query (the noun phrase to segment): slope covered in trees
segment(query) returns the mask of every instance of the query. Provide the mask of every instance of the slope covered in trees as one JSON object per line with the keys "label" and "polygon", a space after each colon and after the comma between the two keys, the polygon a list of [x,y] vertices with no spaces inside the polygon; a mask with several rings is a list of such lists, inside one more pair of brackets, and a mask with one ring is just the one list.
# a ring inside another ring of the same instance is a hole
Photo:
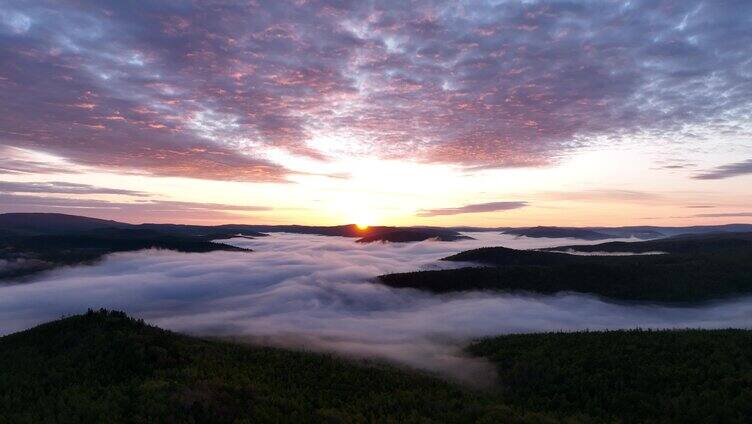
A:
{"label": "slope covered in trees", "polygon": [[[404,237],[406,241],[417,241],[435,237],[447,241],[468,238],[451,229],[436,227],[408,227],[374,226],[362,228],[354,224],[330,226],[280,225],[230,224],[211,226],[175,224],[158,224],[154,223],[132,224],[73,215],[50,213],[0,213],[0,234],[33,235],[67,234],[88,231],[108,229],[150,230],[166,235],[188,237],[200,237],[206,240],[225,238],[240,234],[252,237],[266,236],[268,232],[284,232],[288,233],[346,237],[361,239],[365,237],[377,239],[396,232],[410,232],[413,237]],[[392,237],[397,241],[402,237],[398,234]],[[421,234],[422,238],[416,239],[415,234]]]}
{"label": "slope covered in trees", "polygon": [[543,251],[526,251],[497,247],[470,250],[445,258],[449,261],[472,262],[483,265],[456,269],[413,272],[379,276],[381,283],[395,287],[408,287],[440,292],[475,290],[522,291],[548,294],[565,291],[588,293],[620,300],[667,302],[696,302],[752,293],[752,233],[730,233],[710,235],[684,236],[660,240],[629,243],[608,243],[590,246],[566,246],[550,250],[574,250],[590,252],[645,252],[662,251],[666,254],[625,256],[585,256]]}
{"label": "slope covered in trees", "polygon": [[59,234],[27,235],[0,235],[0,280],[19,278],[65,265],[89,264],[97,261],[107,254],[118,252],[133,251],[152,248],[201,253],[213,251],[251,251],[249,250],[210,241],[201,236],[196,236],[165,234],[153,230],[124,228],[103,228],[94,230]]}
{"label": "slope covered in trees", "polygon": [[504,234],[529,237],[534,238],[573,238],[587,240],[602,240],[614,237],[611,235],[584,228],[552,227],[550,226],[540,226],[536,227],[516,228],[505,230]]}
{"label": "slope covered in trees", "polygon": [[674,423],[743,423],[752,421],[752,330],[701,330],[651,331],[631,330],[624,331],[508,335],[483,340],[468,349],[476,355],[487,357],[496,364],[503,398],[517,407],[544,410],[564,415],[582,414],[604,421]]}
{"label": "slope covered in trees", "polygon": [[396,230],[378,232],[361,238],[356,241],[359,243],[386,242],[399,243],[414,242],[429,240],[448,241],[453,241],[465,239],[471,239],[471,237],[452,232],[444,231],[439,231],[432,229],[408,229],[410,230],[394,229]]}
{"label": "slope covered in trees", "polygon": [[588,245],[562,246],[545,250],[569,251],[586,253],[591,252],[624,252],[639,253],[659,251],[674,254],[698,254],[727,253],[732,254],[736,251],[752,249],[752,232],[730,232],[722,233],[681,235],[661,239],[637,242],[611,242]]}
{"label": "slope covered in trees", "polygon": [[46,324],[27,331],[0,338],[0,423],[76,422],[201,423],[261,422],[266,423],[356,423],[377,422],[414,423],[449,422],[545,422],[547,416],[523,412],[504,406],[493,393],[482,394],[421,374],[378,364],[363,364],[318,354],[248,346],[183,336],[146,325],[116,312],[98,311]]}
{"label": "slope covered in trees", "polygon": [[67,318],[0,338],[0,423],[74,422],[279,423],[355,423],[378,422],[411,423],[478,423],[713,422],[744,423],[752,418],[752,331],[744,330],[627,331],[512,335],[481,340],[467,348],[471,354],[486,357],[498,366],[498,386],[484,390],[467,389],[426,375],[373,362],[356,362],[325,355],[243,345],[184,336],[144,324],[119,312],[100,311]]}

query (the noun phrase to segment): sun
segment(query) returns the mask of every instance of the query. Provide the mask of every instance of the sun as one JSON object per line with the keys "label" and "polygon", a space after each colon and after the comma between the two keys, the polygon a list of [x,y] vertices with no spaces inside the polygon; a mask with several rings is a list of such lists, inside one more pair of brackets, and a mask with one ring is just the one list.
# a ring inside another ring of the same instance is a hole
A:
{"label": "sun", "polygon": [[364,208],[360,208],[354,211],[350,216],[349,222],[355,223],[356,228],[360,231],[365,231],[374,225],[375,219],[373,212]]}

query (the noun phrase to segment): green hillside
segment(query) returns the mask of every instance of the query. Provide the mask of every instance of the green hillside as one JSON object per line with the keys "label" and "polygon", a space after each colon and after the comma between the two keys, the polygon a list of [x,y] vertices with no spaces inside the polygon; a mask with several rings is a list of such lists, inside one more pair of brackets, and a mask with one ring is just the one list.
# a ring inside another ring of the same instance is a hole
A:
{"label": "green hillside", "polygon": [[408,287],[438,292],[477,290],[519,291],[546,294],[561,292],[574,292],[594,294],[617,300],[663,302],[697,302],[752,294],[752,233],[728,233],[722,234],[683,236],[659,240],[627,243],[617,242],[586,246],[570,246],[554,248],[548,250],[576,250],[584,252],[666,252],[665,254],[622,256],[584,256],[546,251],[518,250],[501,247],[489,247],[465,251],[448,257],[443,260],[475,263],[479,265],[455,269],[423,271],[384,275],[379,277],[381,283],[394,287]]}
{"label": "green hillside", "polygon": [[99,311],[67,318],[0,338],[0,423],[159,422],[192,423],[441,423],[719,422],[742,423],[752,420],[752,330],[625,331],[512,335],[482,340],[468,347],[469,353],[486,357],[498,366],[498,386],[484,390],[472,390],[420,373],[371,362],[357,362],[326,355],[250,346],[184,336],[152,327],[118,312]]}
{"label": "green hillside", "polygon": [[315,422],[342,423],[391,422],[395,423],[468,422],[541,422],[543,415],[518,413],[493,401],[493,395],[479,394],[425,375],[378,364],[367,365],[318,354],[246,346],[183,336],[146,325],[116,312],[99,311],[72,317],[40,326],[27,331],[0,338],[0,422],[4,423],[155,422],[202,423],[243,422],[298,423]]}
{"label": "green hillside", "polygon": [[505,400],[518,407],[552,411],[562,414],[583,414],[603,420],[619,420],[625,422],[700,423],[752,423],[752,330],[705,330],[649,331],[620,331],[510,335],[486,339],[469,347],[472,353],[489,358],[497,365],[499,379]]}

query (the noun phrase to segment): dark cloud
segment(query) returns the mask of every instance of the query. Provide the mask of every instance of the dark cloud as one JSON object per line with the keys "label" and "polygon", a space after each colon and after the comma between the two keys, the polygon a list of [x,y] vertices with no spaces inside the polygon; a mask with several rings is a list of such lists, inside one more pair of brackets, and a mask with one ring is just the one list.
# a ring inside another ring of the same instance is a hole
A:
{"label": "dark cloud", "polygon": [[738,176],[752,174],[752,159],[744,161],[720,166],[716,168],[694,176],[693,179],[706,180],[715,180],[728,178]]}
{"label": "dark cloud", "polygon": [[0,192],[9,193],[30,193],[63,194],[79,194],[83,195],[94,194],[108,194],[132,196],[143,197],[149,196],[150,194],[138,191],[122,189],[105,188],[90,185],[64,182],[20,182],[0,181]]}
{"label": "dark cloud", "polygon": [[695,209],[709,209],[714,208],[717,206],[713,205],[687,205],[686,208]]}
{"label": "dark cloud", "polygon": [[265,149],[274,148],[319,159],[327,158],[306,143],[314,134],[337,134],[358,142],[366,154],[481,167],[542,165],[600,135],[612,140],[635,133],[670,134],[694,125],[730,128],[747,121],[752,95],[748,58],[752,55],[752,3],[747,1],[655,0],[590,2],[549,1],[457,3],[428,1],[400,2],[257,1],[240,3],[83,1],[4,1],[0,9],[0,143],[52,153],[80,164],[124,171],[230,180],[284,181],[290,171],[265,159]]}
{"label": "dark cloud", "polygon": [[493,202],[467,205],[454,208],[444,208],[424,210],[419,211],[415,216],[424,217],[430,217],[444,215],[453,215],[473,213],[477,213],[499,211],[503,211],[521,208],[528,206],[528,202],[522,201],[502,201],[498,202]]}

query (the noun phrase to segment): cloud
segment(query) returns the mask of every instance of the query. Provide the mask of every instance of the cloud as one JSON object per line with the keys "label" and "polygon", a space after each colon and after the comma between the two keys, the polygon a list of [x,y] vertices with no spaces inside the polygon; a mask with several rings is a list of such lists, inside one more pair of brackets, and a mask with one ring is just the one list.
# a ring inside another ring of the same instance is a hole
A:
{"label": "cloud", "polygon": [[[752,212],[720,212],[716,213],[702,213],[690,215],[680,216],[649,217],[643,217],[639,219],[646,219],[653,220],[669,218],[679,218],[683,219],[688,218],[714,218],[737,217],[752,217]],[[694,208],[714,208],[714,206],[709,206],[699,205]]]}
{"label": "cloud", "polygon": [[663,199],[663,195],[649,192],[634,190],[608,189],[593,189],[593,190],[550,192],[543,193],[544,198],[555,200],[572,201],[614,202],[650,202]]}
{"label": "cloud", "polygon": [[146,197],[150,194],[138,191],[122,189],[105,188],[90,185],[65,182],[20,182],[0,181],[0,192],[13,193],[35,193],[58,194],[107,194],[122,195],[140,197]]}
{"label": "cloud", "polygon": [[424,217],[430,217],[444,215],[452,215],[474,213],[478,213],[498,211],[503,211],[521,208],[528,206],[528,202],[522,201],[502,201],[498,202],[494,202],[477,204],[466,205],[461,207],[451,208],[444,208],[424,210],[419,211],[415,216]]}
{"label": "cloud", "polygon": [[273,345],[320,350],[353,356],[384,359],[476,383],[484,382],[495,374],[487,362],[466,357],[460,349],[475,338],[506,333],[616,328],[749,327],[752,299],[746,298],[709,304],[701,307],[673,307],[639,304],[617,304],[582,295],[531,296],[475,292],[439,295],[407,289],[393,289],[373,282],[373,277],[382,273],[451,266],[435,260],[462,250],[493,245],[532,248],[571,244],[571,240],[548,240],[519,238],[491,233],[471,233],[476,240],[398,244],[360,244],[344,238],[283,234],[251,240],[237,238],[232,243],[254,249],[254,253],[232,252],[189,254],[165,251],[148,251],[117,254],[94,266],[59,269],[25,284],[0,286],[0,335],[21,330],[45,321],[99,307],[117,308],[166,328],[191,334],[226,337]]}
{"label": "cloud", "polygon": [[139,194],[134,201],[117,201],[71,197],[61,197],[17,194],[0,192],[0,212],[48,212],[52,210],[56,212],[69,212],[84,213],[88,216],[95,216],[101,218],[131,221],[135,215],[141,220],[159,219],[164,221],[188,219],[195,221],[235,218],[248,218],[237,212],[255,212],[272,210],[273,208],[264,206],[220,204],[216,203],[187,202],[153,199],[143,199]]}
{"label": "cloud", "polygon": [[117,0],[72,2],[15,0],[2,3],[3,16],[15,17],[0,21],[0,143],[61,156],[79,166],[100,167],[115,171],[214,179],[282,182],[292,171],[266,158],[270,148],[325,161],[329,153],[311,146],[317,136],[335,136],[347,141],[343,147],[363,155],[457,164],[470,167],[539,166],[553,162],[563,154],[604,136],[611,142],[639,133],[664,137],[694,126],[727,130],[744,121],[752,98],[747,72],[752,40],[745,17],[752,13],[750,2],[711,2],[696,0],[673,2],[634,1],[626,3],[543,1],[509,2],[352,2],[310,1],[293,5],[277,1],[224,3],[221,8],[204,3],[138,2],[138,7]]}
{"label": "cloud", "polygon": [[691,217],[707,217],[711,218],[716,217],[752,217],[752,212],[731,212],[727,213],[710,213],[696,214]]}
{"label": "cloud", "polygon": [[659,159],[655,161],[657,166],[650,169],[666,170],[671,171],[688,169],[697,167],[697,164],[695,163],[673,159],[669,160],[663,159]]}
{"label": "cloud", "polygon": [[752,159],[749,160],[720,166],[714,169],[693,176],[694,179],[705,180],[715,180],[729,178],[737,176],[752,174]]}
{"label": "cloud", "polygon": [[69,174],[79,172],[69,164],[46,161],[34,156],[32,153],[26,150],[0,145],[0,174],[51,174],[55,173],[62,174]]}
{"label": "cloud", "polygon": [[[175,219],[198,221],[226,220],[233,218],[243,219],[248,217],[234,212],[246,212],[269,211],[270,207],[247,205],[236,205],[195,202],[183,202],[153,198],[152,194],[136,190],[120,189],[65,182],[24,182],[0,181],[0,213],[15,212],[42,212],[81,213],[107,219],[130,221],[135,217],[143,221],[157,220],[174,222]],[[100,195],[124,196],[120,198],[96,198]]]}

